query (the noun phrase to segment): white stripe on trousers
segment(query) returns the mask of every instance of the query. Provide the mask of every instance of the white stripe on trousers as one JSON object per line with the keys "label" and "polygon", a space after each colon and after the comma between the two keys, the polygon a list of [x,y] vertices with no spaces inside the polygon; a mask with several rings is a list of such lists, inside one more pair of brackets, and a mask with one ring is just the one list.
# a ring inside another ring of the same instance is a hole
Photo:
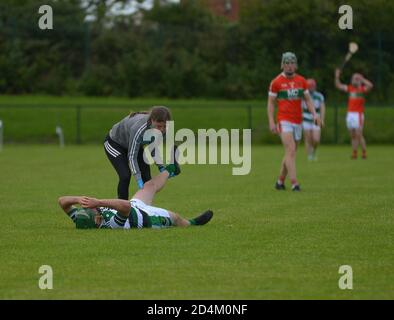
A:
{"label": "white stripe on trousers", "polygon": [[119,151],[112,147],[108,141],[106,141],[107,145],[109,148],[110,149],[116,154],[119,155],[121,154]]}
{"label": "white stripe on trousers", "polygon": [[115,158],[121,154],[119,152],[115,152],[113,151],[109,148],[109,144],[106,142],[104,145],[104,146],[108,153],[112,155]]}

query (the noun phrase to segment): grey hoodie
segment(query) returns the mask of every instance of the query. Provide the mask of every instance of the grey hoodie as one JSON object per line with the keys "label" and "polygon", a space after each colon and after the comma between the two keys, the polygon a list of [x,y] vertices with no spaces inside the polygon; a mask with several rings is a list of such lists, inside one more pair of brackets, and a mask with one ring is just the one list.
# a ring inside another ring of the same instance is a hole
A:
{"label": "grey hoodie", "polygon": [[114,125],[110,131],[109,135],[111,139],[123,147],[128,150],[128,154],[129,166],[132,174],[136,180],[141,179],[141,174],[139,166],[137,160],[138,153],[143,144],[143,137],[146,130],[150,129],[151,125],[149,121],[149,114],[137,114],[132,117],[128,116],[123,119],[119,122]]}

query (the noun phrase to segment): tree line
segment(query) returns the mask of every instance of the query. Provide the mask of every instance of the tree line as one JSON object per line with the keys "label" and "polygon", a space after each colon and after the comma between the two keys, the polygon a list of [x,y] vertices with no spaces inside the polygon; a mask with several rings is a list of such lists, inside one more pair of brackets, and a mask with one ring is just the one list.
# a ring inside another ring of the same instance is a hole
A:
{"label": "tree line", "polygon": [[361,72],[376,84],[369,101],[385,104],[394,101],[394,35],[394,2],[389,0],[351,0],[347,3],[352,6],[354,14],[353,30],[340,30],[338,9],[341,4],[340,0],[306,0],[302,1],[256,0],[240,1],[240,19],[236,22],[229,22],[224,18],[215,16],[198,1],[184,1],[180,4],[156,0],[152,9],[148,10],[137,5],[145,1],[136,1],[138,10],[128,15],[111,14],[113,8],[108,3],[130,4],[130,1],[81,0],[57,1],[46,1],[54,8],[54,30],[40,30],[37,25],[39,17],[38,8],[43,2],[35,0],[8,0],[0,2],[0,94],[37,94],[189,98],[199,97],[210,98],[243,99],[265,98],[270,81],[280,72],[280,60],[282,52],[292,51],[297,54],[299,61],[299,74],[317,79],[319,88],[332,101],[343,101],[344,97],[335,90],[333,83],[334,68],[344,59],[349,41],[359,42],[360,50],[346,67],[342,81],[348,81],[352,72]]}

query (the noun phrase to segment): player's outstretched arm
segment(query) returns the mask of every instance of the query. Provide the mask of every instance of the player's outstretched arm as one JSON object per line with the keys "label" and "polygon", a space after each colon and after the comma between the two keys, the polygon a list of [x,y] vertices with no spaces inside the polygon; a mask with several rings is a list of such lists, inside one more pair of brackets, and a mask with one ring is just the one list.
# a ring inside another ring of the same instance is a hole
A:
{"label": "player's outstretched arm", "polygon": [[130,202],[126,200],[116,199],[99,199],[88,197],[82,197],[81,199],[81,203],[82,207],[87,208],[91,208],[106,207],[111,208],[116,210],[120,213],[125,217],[128,217],[130,212],[131,207]]}
{"label": "player's outstretched arm", "polygon": [[80,196],[63,196],[58,199],[59,206],[60,206],[63,210],[65,213],[69,213],[73,206],[73,205],[77,204],[81,204],[81,201],[82,197]]}
{"label": "player's outstretched arm", "polygon": [[347,85],[343,84],[340,80],[341,71],[338,67],[335,71],[335,84],[336,88],[342,91],[347,92]]}

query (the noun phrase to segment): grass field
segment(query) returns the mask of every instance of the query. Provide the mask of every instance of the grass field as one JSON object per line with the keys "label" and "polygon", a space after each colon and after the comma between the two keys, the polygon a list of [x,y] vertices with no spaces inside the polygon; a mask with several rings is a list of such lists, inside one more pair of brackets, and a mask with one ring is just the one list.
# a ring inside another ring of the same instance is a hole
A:
{"label": "grass field", "polygon": [[[393,171],[394,146],[369,147],[369,160],[349,160],[349,147],[321,147],[318,163],[307,163],[303,152],[299,152],[298,171],[303,193],[277,192],[273,188],[282,152],[280,147],[270,146],[253,147],[252,172],[247,176],[231,176],[231,166],[197,165],[184,165],[181,176],[170,180],[167,186],[156,198],[157,205],[174,210],[189,218],[208,208],[212,208],[216,215],[207,226],[184,229],[148,230],[76,230],[71,222],[57,206],[57,197],[68,194],[85,194],[100,197],[114,197],[117,179],[100,146],[66,147],[62,149],[52,146],[6,146],[0,154],[0,211],[3,225],[0,234],[0,299],[274,299],[394,299],[394,216]],[[39,269],[40,265],[50,265],[54,271],[53,290],[38,289]],[[338,287],[340,265],[350,265],[353,269],[353,290],[342,291]]]}

